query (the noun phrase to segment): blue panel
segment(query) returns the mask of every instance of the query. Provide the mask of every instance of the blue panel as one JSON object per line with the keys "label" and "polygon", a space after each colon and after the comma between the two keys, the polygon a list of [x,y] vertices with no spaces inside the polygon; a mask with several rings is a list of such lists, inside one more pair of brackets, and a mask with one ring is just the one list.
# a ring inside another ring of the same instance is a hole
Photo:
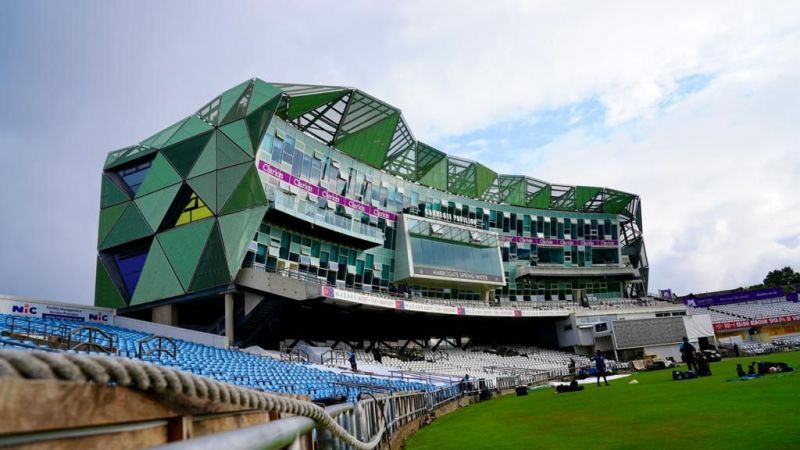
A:
{"label": "blue panel", "polygon": [[146,260],[148,252],[146,248],[121,253],[113,256],[115,260],[119,273],[123,280],[130,295],[132,296],[134,292]]}
{"label": "blue panel", "polygon": [[118,171],[117,172],[134,194],[136,194],[151,166],[152,160],[132,165]]}

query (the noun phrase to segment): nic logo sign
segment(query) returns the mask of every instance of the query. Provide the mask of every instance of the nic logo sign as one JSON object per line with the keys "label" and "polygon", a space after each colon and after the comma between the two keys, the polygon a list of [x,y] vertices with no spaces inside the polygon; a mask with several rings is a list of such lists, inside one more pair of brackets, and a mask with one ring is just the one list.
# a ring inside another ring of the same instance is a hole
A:
{"label": "nic logo sign", "polygon": [[37,306],[30,306],[28,303],[21,305],[16,304],[12,305],[11,309],[13,314],[14,313],[25,315],[33,315],[33,316],[37,315]]}

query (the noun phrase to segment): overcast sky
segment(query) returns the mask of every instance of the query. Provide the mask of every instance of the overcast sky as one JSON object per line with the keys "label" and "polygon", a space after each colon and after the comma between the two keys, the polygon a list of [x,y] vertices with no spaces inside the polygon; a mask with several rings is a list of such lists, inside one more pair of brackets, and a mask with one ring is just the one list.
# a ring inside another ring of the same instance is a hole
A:
{"label": "overcast sky", "polygon": [[595,2],[405,1],[200,2],[0,1],[0,293],[82,303],[92,303],[101,168],[107,152],[137,142],[193,112],[222,91],[253,76],[272,81],[355,86],[402,109],[416,137],[453,154],[476,159],[502,173],[525,174],[556,183],[607,186],[641,195],[645,237],[651,264],[651,289],[672,288],[680,294],[758,284],[768,270],[788,264],[800,270],[800,5],[796,2]]}

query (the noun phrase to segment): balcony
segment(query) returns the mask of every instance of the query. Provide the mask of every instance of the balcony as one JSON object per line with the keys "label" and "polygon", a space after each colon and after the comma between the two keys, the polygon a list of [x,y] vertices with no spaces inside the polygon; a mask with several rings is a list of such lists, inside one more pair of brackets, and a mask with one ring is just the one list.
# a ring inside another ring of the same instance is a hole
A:
{"label": "balcony", "polygon": [[577,267],[579,266],[566,267],[560,264],[540,264],[536,266],[518,266],[516,279],[519,279],[533,276],[536,277],[556,277],[567,276],[571,277],[578,276],[619,276],[627,278],[636,278],[640,277],[639,270],[630,266],[621,266],[616,264],[604,265],[595,265],[591,267]]}
{"label": "balcony", "polygon": [[[383,231],[379,228],[362,223],[357,220],[339,215],[329,209],[320,209],[316,204],[293,195],[275,189],[267,191],[271,209],[278,211],[305,223],[312,228],[316,227],[338,233],[338,237],[329,240],[341,239],[343,235],[345,240],[358,247],[367,248],[383,244],[385,239]],[[321,229],[317,229],[308,233],[320,234]]]}

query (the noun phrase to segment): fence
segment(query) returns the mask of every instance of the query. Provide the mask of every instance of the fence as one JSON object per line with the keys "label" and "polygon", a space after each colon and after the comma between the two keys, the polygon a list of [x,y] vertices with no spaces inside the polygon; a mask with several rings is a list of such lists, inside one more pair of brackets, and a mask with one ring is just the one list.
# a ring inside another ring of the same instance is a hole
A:
{"label": "fence", "polygon": [[[462,398],[464,394],[458,385],[453,385],[432,392],[400,393],[389,395],[368,396],[355,404],[341,404],[327,407],[326,411],[343,429],[363,442],[370,441],[382,431],[379,447],[385,448],[401,428],[414,421],[419,421],[430,412],[450,402]],[[330,430],[315,425],[314,421],[305,417],[293,416],[233,431],[215,434],[165,445],[157,448],[165,450],[218,450],[222,448],[233,450],[278,449],[308,450],[317,449],[347,449],[352,448]]]}

